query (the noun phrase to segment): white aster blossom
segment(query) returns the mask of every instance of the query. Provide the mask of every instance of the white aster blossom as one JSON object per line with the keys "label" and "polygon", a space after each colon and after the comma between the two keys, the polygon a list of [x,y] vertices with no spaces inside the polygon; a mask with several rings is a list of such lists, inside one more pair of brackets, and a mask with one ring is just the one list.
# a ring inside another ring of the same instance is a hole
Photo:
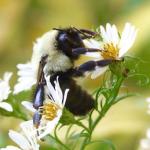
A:
{"label": "white aster blossom", "polygon": [[11,72],[8,72],[4,73],[3,79],[0,79],[0,107],[8,111],[13,111],[13,109],[11,105],[6,102],[4,102],[8,97],[11,92],[9,84],[9,81],[12,75],[12,73]]}
{"label": "white aster blossom", "polygon": [[138,150],[150,150],[150,129],[148,129],[146,133],[146,138],[141,140],[140,143],[140,149]]}
{"label": "white aster blossom", "polygon": [[103,39],[103,44],[102,51],[101,55],[106,59],[116,59],[121,57],[130,49],[134,42],[136,37],[137,31],[137,30],[134,26],[129,23],[126,23],[122,33],[120,37],[119,34],[119,33],[115,25],[113,25],[111,26],[108,22],[106,25],[106,29],[102,26],[100,26],[100,33]]}
{"label": "white aster blossom", "polygon": [[29,62],[25,64],[19,64],[17,65],[18,71],[17,73],[19,77],[17,81],[17,83],[14,87],[14,94],[16,94],[20,92],[25,90],[29,90],[35,83],[36,85],[37,77],[37,68],[35,64],[31,62]]}
{"label": "white aster blossom", "polygon": [[[100,26],[100,34],[103,40],[102,39],[102,44],[101,41],[99,45],[98,46],[98,41],[94,40],[96,41],[94,43],[93,40],[90,46],[91,47],[99,48],[101,51],[100,53],[101,55],[99,59],[99,60],[106,59],[118,60],[119,58],[123,57],[126,52],[131,48],[135,40],[137,32],[137,30],[134,26],[129,23],[126,23],[121,35],[120,36],[116,26],[108,23],[106,25],[106,29],[102,26]],[[105,67],[96,67],[94,73],[93,71],[91,77],[94,78],[98,77],[100,75],[107,70],[107,66]]]}
{"label": "white aster blossom", "polygon": [[33,122],[31,121],[28,121],[21,123],[20,126],[22,130],[22,133],[19,133],[15,131],[11,130],[9,132],[9,136],[19,147],[19,148],[15,146],[12,146],[10,145],[5,148],[1,148],[0,150],[39,150],[39,146],[40,147],[38,143],[37,142],[36,131],[34,127],[33,126]]}
{"label": "white aster blossom", "polygon": [[39,127],[38,126],[37,132],[38,130],[39,134],[38,138],[40,139],[47,135],[51,133],[54,128],[58,123],[62,115],[62,112],[66,102],[67,96],[69,89],[66,89],[64,93],[62,91],[59,84],[58,77],[54,83],[55,84],[54,88],[53,86],[50,82],[50,76],[46,76],[48,77],[45,77],[47,83],[47,87],[46,91],[47,95],[44,102],[43,107],[40,108],[40,110],[37,110],[33,108],[33,104],[29,102],[25,101],[22,102],[22,105],[26,108],[34,113],[37,111],[40,113],[41,108],[43,112]]}

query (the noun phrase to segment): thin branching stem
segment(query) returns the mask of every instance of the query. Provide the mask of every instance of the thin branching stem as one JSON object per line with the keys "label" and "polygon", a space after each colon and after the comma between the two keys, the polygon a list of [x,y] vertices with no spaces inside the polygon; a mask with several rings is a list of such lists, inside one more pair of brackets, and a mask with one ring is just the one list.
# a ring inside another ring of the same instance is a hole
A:
{"label": "thin branching stem", "polygon": [[61,146],[67,150],[72,150],[66,146],[59,138],[57,135],[57,128],[59,124],[55,127],[54,133],[55,139]]}
{"label": "thin branching stem", "polygon": [[[113,87],[110,95],[109,96],[108,100],[107,101],[102,108],[102,109],[98,116],[92,124],[90,122],[90,127],[89,136],[84,139],[82,144],[80,150],[84,150],[87,144],[91,141],[91,137],[93,132],[97,125],[100,121],[105,115],[110,108],[114,103],[115,100],[117,96],[121,85],[124,79],[124,77],[119,77],[117,81],[114,83],[113,82]],[[98,95],[96,98],[98,99]],[[91,113],[90,116],[91,118]],[[99,90],[98,92],[100,92]]]}

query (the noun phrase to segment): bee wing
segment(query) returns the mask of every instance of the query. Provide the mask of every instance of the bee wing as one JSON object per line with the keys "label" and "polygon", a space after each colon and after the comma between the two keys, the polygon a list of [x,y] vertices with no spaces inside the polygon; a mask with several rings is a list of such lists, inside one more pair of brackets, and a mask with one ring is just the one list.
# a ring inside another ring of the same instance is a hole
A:
{"label": "bee wing", "polygon": [[42,57],[40,62],[39,63],[38,73],[37,78],[37,84],[38,84],[44,80],[44,74],[43,69],[46,63],[46,58],[49,56],[47,55],[43,57]]}

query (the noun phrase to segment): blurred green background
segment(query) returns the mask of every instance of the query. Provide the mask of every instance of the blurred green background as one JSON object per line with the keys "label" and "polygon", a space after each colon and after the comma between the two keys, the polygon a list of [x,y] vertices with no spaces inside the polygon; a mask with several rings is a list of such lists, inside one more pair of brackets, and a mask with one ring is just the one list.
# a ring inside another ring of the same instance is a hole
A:
{"label": "blurred green background", "polygon": [[[140,72],[150,76],[150,25],[150,0],[56,0],[0,0],[0,75],[2,76],[3,72],[8,71],[13,71],[16,76],[16,64],[27,62],[30,58],[32,51],[33,41],[38,37],[49,30],[53,27],[67,27],[71,25],[82,28],[89,28],[89,29],[98,27],[100,24],[104,25],[108,22],[116,24],[119,28],[121,30],[126,22],[131,22],[139,29],[136,41],[134,45],[128,54],[131,54],[144,60],[139,67]],[[126,83],[125,90],[141,93],[138,97],[133,97],[119,103],[111,109],[102,121],[97,128],[93,138],[96,139],[108,139],[112,141],[116,147],[117,150],[138,150],[139,140],[146,135],[145,134],[146,129],[150,126],[150,116],[146,115],[147,105],[145,101],[146,97],[150,96],[150,90],[148,85],[141,87],[137,85],[135,80]],[[6,146],[10,142],[7,135],[8,129],[13,128],[18,129],[18,120],[12,118],[8,118],[0,116],[1,121],[0,126],[0,147]],[[88,89],[96,87],[98,79],[94,81],[83,79],[85,80],[80,82]],[[96,145],[95,149],[110,150],[103,145]],[[15,83],[16,77],[13,77],[12,85]],[[88,87],[89,83],[92,83],[93,87]]]}

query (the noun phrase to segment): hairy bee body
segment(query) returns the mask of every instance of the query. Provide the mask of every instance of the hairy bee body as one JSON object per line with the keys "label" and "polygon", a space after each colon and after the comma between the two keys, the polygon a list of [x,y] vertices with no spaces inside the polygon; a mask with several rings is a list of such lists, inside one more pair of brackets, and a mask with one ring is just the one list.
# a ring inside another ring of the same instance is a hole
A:
{"label": "hairy bee body", "polygon": [[[39,61],[39,65],[38,68],[40,68],[40,63],[41,59],[45,57],[43,69],[42,69],[44,74],[46,75],[50,75],[50,82],[54,84],[54,80],[55,82],[57,75],[59,78],[59,82],[61,87],[63,91],[68,88],[70,90],[69,91],[66,103],[66,108],[75,115],[86,115],[90,110],[94,108],[94,101],[92,97],[78,85],[76,83],[73,78],[75,76],[82,76],[82,74],[71,71],[75,69],[74,62],[74,61],[78,59],[80,57],[74,53],[73,52],[74,49],[83,48],[85,47],[83,43],[83,39],[78,31],[72,28],[68,28],[66,29],[55,29],[45,34],[37,41],[37,46],[35,43],[32,60]],[[35,100],[32,102],[35,103]]]}

